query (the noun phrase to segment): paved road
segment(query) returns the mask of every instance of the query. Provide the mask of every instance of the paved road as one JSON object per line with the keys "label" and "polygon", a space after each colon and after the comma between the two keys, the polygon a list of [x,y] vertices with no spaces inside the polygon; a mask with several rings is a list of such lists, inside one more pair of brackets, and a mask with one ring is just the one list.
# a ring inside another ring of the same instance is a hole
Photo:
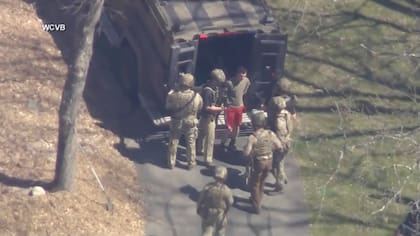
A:
{"label": "paved road", "polygon": [[[175,169],[171,170],[167,169],[165,164],[166,148],[166,140],[164,132],[142,142],[140,149],[132,152],[138,164],[137,168],[145,191],[146,231],[146,236],[179,236],[200,235],[201,231],[199,218],[196,214],[195,202],[201,189],[207,182],[212,181],[211,170],[202,165],[202,157],[198,156],[198,167],[190,171],[186,170],[185,149],[180,148],[179,153],[180,158]],[[286,168],[289,178],[286,193],[274,196],[264,195],[262,210],[259,216],[249,213],[249,203],[245,200],[250,196],[244,187],[242,175],[244,171],[239,153],[225,153],[216,149],[216,163],[228,167],[229,173],[227,181],[235,196],[235,204],[228,215],[227,235],[231,236],[240,235],[276,236],[281,235],[296,235],[303,236],[310,235],[309,220],[309,214],[306,209],[303,199],[303,186],[298,176],[298,168],[295,160],[289,158],[286,163]],[[273,177],[269,176],[266,186],[266,190],[272,189]],[[238,147],[242,147],[246,137],[241,137],[238,143]]]}

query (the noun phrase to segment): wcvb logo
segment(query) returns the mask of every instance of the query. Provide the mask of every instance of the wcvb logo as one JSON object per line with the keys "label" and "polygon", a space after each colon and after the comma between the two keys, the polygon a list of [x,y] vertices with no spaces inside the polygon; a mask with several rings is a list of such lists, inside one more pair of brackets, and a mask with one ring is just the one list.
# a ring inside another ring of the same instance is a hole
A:
{"label": "wcvb logo", "polygon": [[48,32],[52,32],[56,31],[58,32],[62,32],[66,30],[66,25],[62,23],[58,24],[52,23],[46,23],[42,25],[43,30]]}

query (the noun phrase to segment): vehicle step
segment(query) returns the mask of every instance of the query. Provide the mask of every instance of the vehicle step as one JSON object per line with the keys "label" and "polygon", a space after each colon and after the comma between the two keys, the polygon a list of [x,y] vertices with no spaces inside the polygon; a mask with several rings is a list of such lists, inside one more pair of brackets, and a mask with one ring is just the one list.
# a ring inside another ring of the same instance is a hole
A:
{"label": "vehicle step", "polygon": [[162,110],[150,96],[144,95],[140,93],[138,95],[141,104],[144,109],[153,122],[155,126],[161,126],[168,125],[170,121],[170,117],[163,114],[161,110]]}
{"label": "vehicle step", "polygon": [[[142,95],[143,94],[138,94],[140,102],[150,118],[151,118],[154,124],[154,125],[159,126],[169,125],[170,120],[171,120],[170,116],[168,116],[162,113],[162,109],[158,106],[154,100],[148,96]],[[247,127],[252,127],[251,122],[251,120],[247,113],[243,113],[242,116],[242,127],[246,128]],[[225,119],[223,111],[218,117],[216,123],[217,127],[224,127],[225,125]]]}

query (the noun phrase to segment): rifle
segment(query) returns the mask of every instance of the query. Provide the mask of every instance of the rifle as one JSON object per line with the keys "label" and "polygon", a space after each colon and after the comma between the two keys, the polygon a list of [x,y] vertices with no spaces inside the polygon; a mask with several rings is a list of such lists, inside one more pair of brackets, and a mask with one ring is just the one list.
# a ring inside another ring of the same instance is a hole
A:
{"label": "rifle", "polygon": [[227,206],[223,214],[222,223],[224,221],[226,217],[229,210],[229,206]]}
{"label": "rifle", "polygon": [[248,161],[245,168],[245,184],[247,185],[249,184],[249,180],[251,176],[252,169],[253,163],[253,158],[252,158],[249,160]]}

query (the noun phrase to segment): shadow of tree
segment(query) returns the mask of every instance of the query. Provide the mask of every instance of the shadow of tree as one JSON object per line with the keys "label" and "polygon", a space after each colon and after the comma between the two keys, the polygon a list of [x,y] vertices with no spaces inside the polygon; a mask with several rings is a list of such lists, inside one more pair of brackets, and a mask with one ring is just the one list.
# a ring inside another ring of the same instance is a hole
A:
{"label": "shadow of tree", "polygon": [[[409,108],[405,109],[397,108],[391,108],[375,105],[374,106],[371,102],[364,100],[355,100],[355,107],[350,111],[355,112],[359,112],[368,115],[374,115],[379,113],[386,114],[407,114],[417,115],[420,111],[420,110],[415,110],[415,108]],[[327,113],[332,113],[337,111],[337,107],[333,105],[327,106],[317,106],[315,107],[298,105],[295,107],[299,110],[297,111],[306,112],[313,112],[322,113],[320,112]]]}
{"label": "shadow of tree", "polygon": [[4,185],[17,187],[24,188],[28,188],[34,186],[40,186],[46,189],[50,189],[51,185],[51,183],[50,182],[35,180],[29,179],[25,179],[13,177],[7,175],[2,173],[0,173],[0,183],[4,184]]}
{"label": "shadow of tree", "polygon": [[160,140],[158,141],[153,141],[141,143],[139,148],[132,148],[128,147],[122,142],[115,144],[115,148],[119,151],[121,155],[137,163],[142,164],[149,163],[157,166],[163,168],[167,168],[166,153],[167,155],[166,148],[166,144]]}
{"label": "shadow of tree", "polygon": [[401,2],[399,2],[392,0],[374,0],[374,2],[385,7],[390,9],[391,10],[400,12],[400,13],[416,17],[419,17],[420,15],[420,10],[418,9],[420,4],[417,2],[413,0],[407,1],[404,2],[414,5],[414,7],[401,4]]}
{"label": "shadow of tree", "polygon": [[189,184],[184,186],[183,185],[180,189],[180,192],[185,194],[188,195],[189,199],[193,201],[193,202],[197,202],[197,201],[199,197],[200,191],[195,188]]}
{"label": "shadow of tree", "polygon": [[[382,130],[372,130],[354,131],[350,131],[346,133],[347,138],[348,137],[369,136],[377,135],[382,133],[385,131],[390,132],[394,132],[401,131],[402,129],[406,132],[408,131],[412,131],[417,129],[420,128],[420,125],[413,125],[415,126],[395,127],[390,129]],[[332,139],[340,137],[343,137],[343,133],[337,132],[339,133],[329,134],[322,134],[310,135],[303,137],[299,138],[303,141],[308,141],[322,139]]]}
{"label": "shadow of tree", "polygon": [[325,224],[343,225],[344,224],[355,224],[364,226],[368,227],[379,228],[388,230],[392,230],[394,229],[385,224],[378,223],[374,223],[370,222],[357,218],[339,214],[335,213],[325,212],[322,214],[323,218],[319,221]]}
{"label": "shadow of tree", "polygon": [[385,20],[373,18],[374,17],[367,16],[361,13],[356,11],[352,12],[346,11],[344,11],[342,12],[343,16],[346,15],[355,19],[361,19],[370,22],[374,23],[377,26],[381,25],[384,26],[390,27],[394,29],[398,30],[402,32],[407,33],[419,32],[420,30],[420,29],[411,29],[398,24],[394,22],[390,22]]}
{"label": "shadow of tree", "polygon": [[[416,94],[420,94],[420,87],[415,86],[413,87],[406,83],[383,79],[375,74],[369,67],[363,64],[359,64],[358,66],[361,70],[354,69],[340,63],[332,61],[328,59],[314,56],[306,55],[289,49],[287,52],[289,54],[297,57],[301,59],[311,61],[315,63],[320,64],[328,65],[341,70],[345,72],[367,80],[376,82],[391,89],[398,90],[410,94],[414,92]],[[349,55],[349,59],[360,59],[353,56]],[[345,55],[345,52],[342,53]],[[363,60],[360,61],[363,63]]]}
{"label": "shadow of tree", "polygon": [[[329,96],[340,97],[346,98],[349,97],[353,96],[369,98],[371,97],[373,98],[388,99],[406,101],[412,101],[412,99],[407,96],[390,94],[378,94],[359,91],[351,88],[346,88],[339,90],[326,90],[323,88],[318,88],[319,92],[314,92],[310,93],[306,92],[295,92],[294,94],[299,97],[306,98],[321,98]],[[299,78],[295,76],[291,75],[290,78],[297,82],[310,86],[314,87],[314,84],[308,83],[300,78]]]}

